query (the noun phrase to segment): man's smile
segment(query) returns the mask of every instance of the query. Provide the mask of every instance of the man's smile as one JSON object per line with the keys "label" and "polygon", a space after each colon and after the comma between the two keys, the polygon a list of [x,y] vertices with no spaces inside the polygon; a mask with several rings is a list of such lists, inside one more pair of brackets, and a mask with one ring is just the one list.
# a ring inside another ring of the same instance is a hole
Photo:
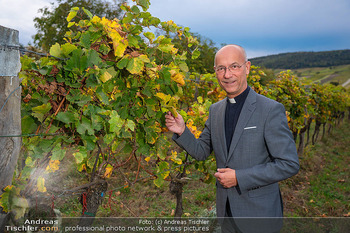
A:
{"label": "man's smile", "polygon": [[233,85],[238,81],[236,80],[223,80],[222,83],[226,85]]}

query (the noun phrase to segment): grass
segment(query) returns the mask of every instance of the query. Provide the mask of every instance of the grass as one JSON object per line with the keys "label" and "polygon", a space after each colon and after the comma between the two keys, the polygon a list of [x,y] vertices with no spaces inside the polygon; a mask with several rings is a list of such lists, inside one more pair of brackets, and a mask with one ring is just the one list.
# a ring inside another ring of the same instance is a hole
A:
{"label": "grass", "polygon": [[285,207],[285,216],[294,217],[314,217],[318,216],[327,217],[340,217],[349,216],[350,208],[350,186],[348,185],[349,175],[350,153],[349,148],[350,136],[349,129],[350,125],[349,122],[345,122],[337,127],[333,128],[333,131],[315,144],[306,148],[303,156],[300,160],[301,168],[299,173],[295,176],[281,183],[281,189],[284,197]]}

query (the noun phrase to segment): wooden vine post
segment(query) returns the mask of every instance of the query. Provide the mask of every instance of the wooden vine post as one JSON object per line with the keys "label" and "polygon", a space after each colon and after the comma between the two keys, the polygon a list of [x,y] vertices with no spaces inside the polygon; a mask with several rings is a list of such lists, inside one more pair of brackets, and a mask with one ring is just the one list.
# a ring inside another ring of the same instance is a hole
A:
{"label": "wooden vine post", "polygon": [[[21,89],[19,85],[20,83],[18,76],[21,67],[19,51],[19,32],[15,30],[0,26],[0,137],[0,196],[3,192],[3,189],[12,183],[12,179],[17,162],[21,146],[21,137],[8,137],[6,136],[21,135],[21,114],[20,110],[21,100]],[[2,209],[0,209],[0,227],[5,217]]]}

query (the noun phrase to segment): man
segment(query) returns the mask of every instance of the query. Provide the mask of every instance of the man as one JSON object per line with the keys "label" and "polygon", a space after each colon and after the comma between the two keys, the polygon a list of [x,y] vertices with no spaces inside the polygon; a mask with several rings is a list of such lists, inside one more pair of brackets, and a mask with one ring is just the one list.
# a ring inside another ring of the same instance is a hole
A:
{"label": "man", "polygon": [[[256,93],[248,86],[247,81],[251,63],[247,60],[245,50],[237,45],[226,45],[216,53],[214,67],[219,85],[224,89],[228,97],[212,105],[209,110],[209,117],[205,124],[205,128],[197,140],[186,126],[180,113],[176,118],[169,112],[166,116],[166,124],[169,130],[174,133],[173,140],[193,157],[198,160],[205,160],[213,150],[216,157],[217,169],[215,176],[217,180],[217,217],[283,217],[282,201],[278,182],[296,174],[299,169],[299,163],[295,143],[289,129],[283,105]],[[251,226],[239,226],[239,222],[235,221],[234,225],[239,229]]]}

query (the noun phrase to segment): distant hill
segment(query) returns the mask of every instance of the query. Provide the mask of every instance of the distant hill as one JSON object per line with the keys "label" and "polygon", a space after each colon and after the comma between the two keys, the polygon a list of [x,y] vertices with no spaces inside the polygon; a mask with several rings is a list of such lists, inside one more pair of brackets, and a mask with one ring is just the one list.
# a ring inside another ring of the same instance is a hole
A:
{"label": "distant hill", "polygon": [[316,67],[326,67],[342,65],[350,64],[350,50],[334,50],[336,51],[313,52],[303,52],[285,53],[249,59],[252,63],[252,65],[273,69],[294,69]]}

